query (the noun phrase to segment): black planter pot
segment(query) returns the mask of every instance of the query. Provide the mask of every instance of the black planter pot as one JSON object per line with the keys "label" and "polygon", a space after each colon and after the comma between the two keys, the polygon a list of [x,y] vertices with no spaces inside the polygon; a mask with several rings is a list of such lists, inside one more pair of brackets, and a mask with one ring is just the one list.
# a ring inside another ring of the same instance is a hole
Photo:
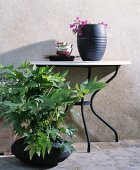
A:
{"label": "black planter pot", "polygon": [[58,163],[63,161],[70,156],[70,153],[67,151],[65,151],[61,153],[60,149],[58,148],[52,148],[52,150],[50,154],[49,155],[46,151],[45,158],[44,160],[41,156],[40,158],[36,153],[33,157],[31,161],[29,158],[29,153],[28,151],[24,151],[24,150],[27,145],[25,144],[24,143],[24,138],[22,138],[14,142],[12,146],[11,147],[11,151],[14,156],[23,162],[33,166],[41,166],[52,167],[57,165]]}
{"label": "black planter pot", "polygon": [[100,24],[87,24],[82,30],[82,35],[77,34],[77,44],[79,53],[83,61],[96,61],[101,60],[104,54],[106,47],[107,42],[106,27],[104,25]]}

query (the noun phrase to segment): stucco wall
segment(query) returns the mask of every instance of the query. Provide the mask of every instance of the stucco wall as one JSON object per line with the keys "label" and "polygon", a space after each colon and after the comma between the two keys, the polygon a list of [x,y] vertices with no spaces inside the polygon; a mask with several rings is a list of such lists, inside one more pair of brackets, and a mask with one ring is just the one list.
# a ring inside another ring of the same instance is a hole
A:
{"label": "stucco wall", "polygon": [[[106,52],[103,60],[132,60],[132,65],[128,66],[124,66],[120,68],[118,75],[108,86],[108,87],[100,92],[95,99],[95,106],[97,111],[109,122],[115,127],[118,132],[121,139],[136,138],[140,138],[140,92],[139,94],[140,86],[140,61],[139,57],[140,41],[140,0],[0,0],[0,63],[5,64],[9,64],[13,63],[18,64],[25,60],[45,60],[43,55],[48,54],[55,54],[54,42],[59,40],[69,42],[74,44],[74,49],[73,54],[78,54],[76,46],[76,36],[74,36],[69,28],[69,24],[78,16],[84,19],[88,19],[92,23],[97,23],[103,21],[107,22],[109,24],[108,33],[108,43]],[[98,120],[92,115],[88,108],[86,108],[86,117],[90,131],[91,140],[102,141],[109,141],[113,140],[113,134]],[[79,134],[76,140],[84,141],[81,121],[81,117],[77,120],[71,116],[73,122],[79,130]],[[73,80],[83,76],[83,80],[85,75],[85,70],[78,68],[76,77]],[[71,78],[73,75],[75,70],[70,70]],[[105,70],[100,70],[100,75],[104,74]]]}

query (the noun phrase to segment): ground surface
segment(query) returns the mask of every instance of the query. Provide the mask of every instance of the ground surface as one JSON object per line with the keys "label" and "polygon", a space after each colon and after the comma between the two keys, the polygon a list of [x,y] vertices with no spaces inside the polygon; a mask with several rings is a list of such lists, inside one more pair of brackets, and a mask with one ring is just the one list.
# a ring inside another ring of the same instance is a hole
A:
{"label": "ground surface", "polygon": [[[58,166],[51,168],[53,170],[140,170],[140,140],[129,140],[125,141],[122,141],[117,143],[111,142],[105,142],[91,143],[91,151],[90,153],[86,153],[86,143],[78,143],[74,145],[77,149],[77,151],[71,155],[68,159],[63,162],[59,163]],[[48,168],[44,168],[30,167],[22,163],[15,158],[15,157],[6,155],[8,156],[0,156],[0,170],[44,170]]]}

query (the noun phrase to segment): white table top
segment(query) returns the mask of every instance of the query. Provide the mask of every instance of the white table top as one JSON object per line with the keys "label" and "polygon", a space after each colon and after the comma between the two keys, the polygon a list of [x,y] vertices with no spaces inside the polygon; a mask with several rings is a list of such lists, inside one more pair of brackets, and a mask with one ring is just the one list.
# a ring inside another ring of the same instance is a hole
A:
{"label": "white table top", "polygon": [[106,61],[100,60],[102,61],[30,61],[31,64],[40,65],[48,65],[53,66],[51,65],[58,66],[118,66],[125,65],[129,65],[132,63],[129,61]]}

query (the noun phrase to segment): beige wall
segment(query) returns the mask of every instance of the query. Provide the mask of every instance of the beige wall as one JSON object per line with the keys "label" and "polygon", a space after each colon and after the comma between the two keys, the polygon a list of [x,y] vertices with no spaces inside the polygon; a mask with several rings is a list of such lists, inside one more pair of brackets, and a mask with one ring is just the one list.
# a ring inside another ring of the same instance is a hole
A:
{"label": "beige wall", "polygon": [[[132,66],[124,66],[120,68],[118,75],[108,86],[108,87],[98,94],[95,101],[96,110],[117,129],[121,139],[128,138],[140,138],[140,68],[139,50],[140,48],[140,0],[0,0],[0,63],[4,64],[19,63],[25,60],[44,60],[43,55],[48,54],[55,54],[54,42],[59,40],[74,43],[74,49],[73,54],[78,54],[76,47],[76,36],[73,35],[69,28],[69,24],[78,16],[84,19],[87,18],[92,23],[97,23],[103,21],[107,22],[109,24],[108,33],[108,43],[106,52],[103,60],[132,60]],[[92,115],[88,107],[86,110],[86,117],[88,121],[88,126],[90,129],[91,140],[102,141],[109,141],[113,140],[113,134],[99,121]],[[79,129],[79,135],[75,140],[84,140],[82,133],[81,117],[77,120],[72,117],[74,123]],[[85,73],[84,69],[76,70],[77,74],[75,80],[81,75],[85,76]],[[99,74],[103,74],[106,70],[101,70]],[[72,71],[71,75],[73,75],[73,69]]]}

